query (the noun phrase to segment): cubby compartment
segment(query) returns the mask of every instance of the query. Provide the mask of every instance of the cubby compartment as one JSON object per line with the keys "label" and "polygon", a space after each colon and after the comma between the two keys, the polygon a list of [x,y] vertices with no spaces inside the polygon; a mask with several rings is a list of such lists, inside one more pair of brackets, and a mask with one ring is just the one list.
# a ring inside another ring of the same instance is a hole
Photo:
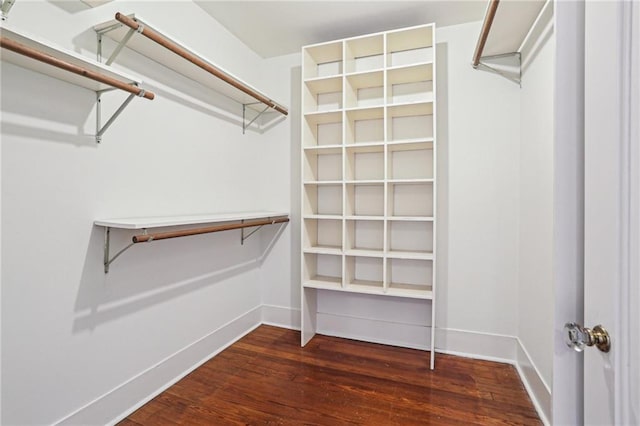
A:
{"label": "cubby compartment", "polygon": [[379,142],[384,142],[384,108],[380,107],[367,108],[347,110],[346,115],[346,125],[345,144],[351,144]]}
{"label": "cubby compartment", "polygon": [[304,62],[304,80],[341,75],[343,71],[343,45],[341,41],[336,42],[326,43],[307,47],[303,50]]}
{"label": "cubby compartment", "polygon": [[335,111],[331,112],[322,112],[305,114],[303,121],[302,137],[304,147],[309,147],[333,145],[342,145],[342,111]]}
{"label": "cubby compartment", "polygon": [[303,251],[310,252],[341,254],[342,248],[342,220],[338,219],[304,219],[303,230]]}
{"label": "cubby compartment", "polygon": [[362,183],[350,183],[346,185],[347,196],[346,217],[365,216],[384,216],[384,184]]}
{"label": "cubby compartment", "polygon": [[303,271],[303,287],[331,289],[340,289],[342,286],[342,255],[337,255],[314,253],[303,253],[304,266]]}
{"label": "cubby compartment", "polygon": [[348,181],[359,181],[384,180],[384,144],[371,144],[373,145],[353,146],[346,147],[346,174],[345,179]]}
{"label": "cubby compartment", "polygon": [[311,80],[305,82],[303,95],[303,113],[321,112],[342,109],[342,76]]}
{"label": "cubby compartment", "polygon": [[434,61],[433,26],[423,26],[402,30],[389,32],[387,35],[387,67],[393,67],[430,62]]}
{"label": "cubby compartment", "polygon": [[434,135],[433,103],[429,102],[417,103],[392,106],[387,108],[387,141],[405,141],[425,139],[432,139]]}
{"label": "cubby compartment", "polygon": [[342,184],[310,184],[308,183],[304,185],[303,202],[303,215],[307,217],[310,216],[317,216],[321,215],[328,216],[341,216],[343,213],[343,201]]}
{"label": "cubby compartment", "polygon": [[384,275],[383,268],[383,258],[379,257],[346,256],[345,267],[345,281],[347,289],[354,290],[361,292],[370,292],[383,293],[383,279]]}
{"label": "cubby compartment", "polygon": [[345,103],[346,108],[366,107],[382,106],[384,103],[384,75],[383,71],[378,71],[374,72],[370,72],[354,74],[347,77],[345,85]]}
{"label": "cubby compartment", "polygon": [[346,220],[346,245],[345,249],[347,254],[352,254],[376,256],[377,255],[382,256],[384,248],[384,220]]}
{"label": "cubby compartment", "polygon": [[432,298],[433,268],[432,260],[423,260],[392,258],[387,258],[386,279],[387,293],[391,295],[396,295],[409,297]]}
{"label": "cubby compartment", "polygon": [[433,236],[433,221],[417,221],[387,220],[387,253],[391,256],[395,256],[409,258],[432,258],[434,245]]}
{"label": "cubby compartment", "polygon": [[315,149],[304,149],[303,174],[304,182],[329,181],[342,181],[342,148],[327,148],[323,149],[317,148]]}
{"label": "cubby compartment", "polygon": [[412,217],[433,218],[433,184],[429,182],[427,183],[388,183],[388,206],[387,215],[393,217]]}
{"label": "cubby compartment", "polygon": [[419,142],[417,143],[388,144],[387,167],[387,177],[391,180],[400,180],[433,179],[434,175],[433,142]]}
{"label": "cubby compartment", "polygon": [[345,41],[345,74],[381,69],[384,67],[384,39],[382,34],[355,38]]}
{"label": "cubby compartment", "polygon": [[433,68],[432,64],[422,64],[412,66],[393,69],[387,72],[387,105],[421,102],[430,102],[434,100],[433,76]]}

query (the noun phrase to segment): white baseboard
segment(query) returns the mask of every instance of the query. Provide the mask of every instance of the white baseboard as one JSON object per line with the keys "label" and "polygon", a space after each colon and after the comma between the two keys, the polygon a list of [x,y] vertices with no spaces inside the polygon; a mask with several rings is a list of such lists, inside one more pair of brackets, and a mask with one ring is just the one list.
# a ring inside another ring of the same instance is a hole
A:
{"label": "white baseboard", "polygon": [[551,390],[542,377],[519,338],[517,340],[518,344],[515,365],[522,381],[542,421],[546,425],[550,425],[551,411]]}
{"label": "white baseboard", "polygon": [[258,306],[226,324],[204,337],[179,351],[69,415],[56,423],[58,425],[81,425],[100,424],[113,425],[120,421],[211,358],[260,325],[262,317],[262,307]]}
{"label": "white baseboard", "polygon": [[300,309],[294,309],[289,307],[285,307],[272,305],[262,305],[262,324],[275,326],[295,330],[300,330],[301,324],[301,316]]}
{"label": "white baseboard", "polygon": [[[115,424],[123,419],[208,360],[262,324],[300,330],[300,309],[262,304],[228,323],[93,401],[56,423],[60,425]],[[551,401],[551,393],[519,339],[511,336],[460,330],[438,328],[436,332],[436,352],[492,361],[514,364],[534,405],[544,424],[549,425]],[[332,336],[424,350],[428,350],[431,328],[424,326],[318,313],[318,333]]]}

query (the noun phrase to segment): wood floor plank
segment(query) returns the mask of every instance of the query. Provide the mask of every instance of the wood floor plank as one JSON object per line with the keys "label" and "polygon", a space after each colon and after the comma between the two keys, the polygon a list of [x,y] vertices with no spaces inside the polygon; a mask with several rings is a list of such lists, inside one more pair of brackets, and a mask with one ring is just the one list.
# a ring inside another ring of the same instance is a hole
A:
{"label": "wood floor plank", "polygon": [[317,335],[302,349],[299,332],[270,326],[261,326],[200,367],[124,420],[121,425],[165,425],[188,424],[233,425],[389,425],[542,425],[513,365],[438,354],[435,371],[429,370],[429,352]]}

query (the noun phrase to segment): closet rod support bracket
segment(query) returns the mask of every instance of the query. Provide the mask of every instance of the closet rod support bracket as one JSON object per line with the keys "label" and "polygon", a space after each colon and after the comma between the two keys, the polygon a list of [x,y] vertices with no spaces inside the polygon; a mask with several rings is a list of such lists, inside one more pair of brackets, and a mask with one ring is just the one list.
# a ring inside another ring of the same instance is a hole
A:
{"label": "closet rod support bracket", "polygon": [[16,0],[0,0],[0,10],[1,20],[4,21],[8,19],[9,12],[11,8],[14,4]]}
{"label": "closet rod support bracket", "polygon": [[106,226],[105,230],[104,245],[104,272],[106,275],[109,271],[110,264],[114,262],[116,258],[117,258],[134,244],[133,242],[129,244],[119,251],[112,257],[110,259],[110,234],[111,228]]}
{"label": "closet rod support bracket", "polygon": [[271,108],[271,107],[267,105],[264,109],[260,112],[248,123],[246,123],[246,107],[252,105],[263,104],[260,102],[255,102],[257,103],[253,103],[243,104],[242,111],[242,117],[243,121],[242,125],[243,129],[243,134],[245,134],[245,131],[260,117],[267,111]]}
{"label": "closet rod support bracket", "polygon": [[[498,55],[484,56],[480,58],[480,62],[474,68],[494,73],[503,77],[521,86],[521,52],[514,52]],[[510,73],[506,72],[499,68],[500,66],[504,67],[507,66],[516,69],[517,72]],[[505,60],[511,61],[513,63],[505,64]]]}
{"label": "closet rod support bracket", "polygon": [[103,126],[101,120],[102,112],[101,101],[102,93],[111,89],[108,89],[104,91],[100,91],[96,92],[97,97],[96,104],[96,143],[101,143],[103,135],[106,131],[113,123],[129,104],[136,96],[144,96],[145,91],[143,89],[139,95],[130,94],[120,106],[107,121]]}
{"label": "closet rod support bracket", "polygon": [[[264,225],[260,225],[255,229],[248,233],[245,233],[245,228],[242,228],[241,231],[241,245],[243,245],[246,240],[250,237],[256,232],[261,229]],[[244,221],[241,222],[244,223]]]}

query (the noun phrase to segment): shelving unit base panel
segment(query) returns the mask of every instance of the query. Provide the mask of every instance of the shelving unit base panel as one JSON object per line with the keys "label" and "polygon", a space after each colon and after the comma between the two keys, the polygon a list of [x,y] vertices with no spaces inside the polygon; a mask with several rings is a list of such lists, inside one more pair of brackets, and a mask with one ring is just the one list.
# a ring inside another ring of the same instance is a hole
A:
{"label": "shelving unit base panel", "polygon": [[413,288],[402,288],[400,284],[394,286],[384,290],[381,283],[375,282],[369,282],[357,281],[349,284],[344,287],[341,286],[340,282],[330,281],[331,277],[316,277],[315,279],[307,281],[302,284],[304,288],[336,291],[349,293],[375,295],[382,296],[406,298],[426,300],[433,300],[433,294],[430,286],[424,286],[424,290],[416,289],[414,285]]}

